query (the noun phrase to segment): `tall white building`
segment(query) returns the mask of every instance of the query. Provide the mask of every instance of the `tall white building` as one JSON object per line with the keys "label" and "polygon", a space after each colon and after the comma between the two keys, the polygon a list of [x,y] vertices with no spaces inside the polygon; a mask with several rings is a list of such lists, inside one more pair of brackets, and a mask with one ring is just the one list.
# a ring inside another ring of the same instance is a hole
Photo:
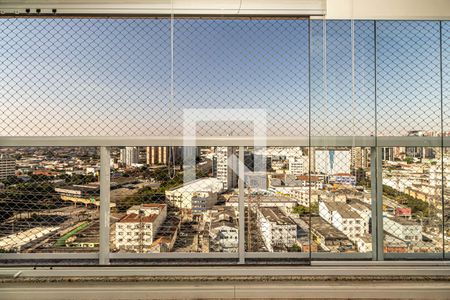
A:
{"label": "tall white building", "polygon": [[383,147],[381,148],[382,160],[385,161],[394,161],[394,148],[392,147]]}
{"label": "tall white building", "polygon": [[358,169],[362,168],[363,169],[367,169],[369,166],[369,149],[365,147],[352,147],[350,151],[351,151],[351,167],[354,169]]}
{"label": "tall white building", "polygon": [[225,190],[229,190],[235,188],[237,185],[237,173],[232,170],[237,170],[237,161],[231,159],[231,158],[235,151],[235,147],[216,147],[216,154],[214,160],[214,166],[216,178],[223,182]]}
{"label": "tall white building", "polygon": [[309,169],[308,162],[308,157],[304,156],[300,156],[302,157],[291,157],[289,160],[289,173],[293,175],[302,175],[306,173],[308,173],[308,167]]}
{"label": "tall white building", "polygon": [[15,159],[5,154],[0,154],[0,180],[5,179],[10,176],[14,176],[15,174],[15,170],[16,164]]}
{"label": "tall white building", "polygon": [[182,156],[182,151],[181,147],[155,146],[146,147],[146,163],[149,165],[168,165],[169,163],[176,164],[180,163]]}
{"label": "tall white building", "polygon": [[351,154],[350,150],[331,149],[329,150],[315,150],[315,172],[324,174],[331,175],[339,173],[351,173]]}
{"label": "tall white building", "polygon": [[133,164],[137,164],[139,161],[139,151],[138,147],[126,147],[120,150],[120,161],[128,167],[128,166],[132,166]]}

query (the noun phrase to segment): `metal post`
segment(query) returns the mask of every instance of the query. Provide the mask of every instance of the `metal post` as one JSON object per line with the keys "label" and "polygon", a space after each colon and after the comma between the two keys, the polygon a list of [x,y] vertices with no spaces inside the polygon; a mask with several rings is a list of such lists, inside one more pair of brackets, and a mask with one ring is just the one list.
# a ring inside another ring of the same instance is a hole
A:
{"label": "metal post", "polygon": [[110,237],[110,147],[100,147],[100,204],[99,239],[99,265],[109,265],[110,263],[109,259]]}
{"label": "metal post", "polygon": [[377,221],[376,228],[376,235],[377,243],[376,247],[377,255],[377,260],[379,261],[384,260],[384,243],[383,220],[383,195],[382,172],[382,157],[381,152],[382,148],[377,146],[376,151],[377,155],[376,156],[376,203],[377,201],[376,210],[376,217]]}
{"label": "metal post", "polygon": [[371,147],[371,154],[370,159],[371,163],[370,167],[371,191],[371,224],[372,246],[372,260],[377,260],[377,187],[376,183],[377,175],[376,169],[377,159],[377,154],[376,147]]}
{"label": "metal post", "polygon": [[245,264],[245,208],[244,185],[244,147],[240,145],[239,150],[238,180],[239,196],[239,236],[238,234],[239,242],[238,246],[239,248],[239,264]]}

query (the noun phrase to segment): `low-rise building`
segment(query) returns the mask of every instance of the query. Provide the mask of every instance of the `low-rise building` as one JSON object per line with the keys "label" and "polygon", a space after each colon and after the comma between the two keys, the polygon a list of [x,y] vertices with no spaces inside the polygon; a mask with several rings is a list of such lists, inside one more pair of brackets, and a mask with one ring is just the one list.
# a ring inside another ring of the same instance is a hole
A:
{"label": "low-rise building", "polygon": [[[252,208],[256,206],[263,207],[278,207],[282,210],[288,212],[292,211],[293,208],[298,205],[296,200],[288,197],[276,195],[249,195],[245,194],[245,206],[249,206]],[[237,209],[239,202],[238,196],[232,196],[226,201],[225,205],[234,207]]]}
{"label": "low-rise building", "polygon": [[350,205],[340,202],[324,202],[320,201],[319,204],[319,213],[322,218],[329,223],[334,227],[344,233],[350,240],[355,241],[362,236],[365,232],[366,225],[363,218],[356,211],[352,210]]}
{"label": "low-rise building", "polygon": [[201,178],[165,191],[165,195],[168,203],[178,208],[180,208],[184,215],[191,216],[195,214],[200,214],[211,208],[216,203],[218,194],[224,191],[224,185],[222,181],[216,178]]}
{"label": "low-rise building", "polygon": [[352,174],[343,173],[340,173],[330,176],[330,183],[342,184],[347,185],[356,186],[356,176],[350,175]]}
{"label": "low-rise building", "polygon": [[372,235],[366,233],[356,239],[356,243],[358,252],[363,253],[372,251]]}
{"label": "low-rise building", "polygon": [[100,203],[99,199],[100,193],[100,187],[97,185],[91,185],[87,184],[85,185],[78,185],[64,186],[55,188],[55,192],[57,192],[60,196],[62,201],[70,201],[76,203],[82,203],[86,205],[89,204],[94,204],[98,206]]}
{"label": "low-rise building", "polygon": [[422,226],[418,223],[408,219],[400,217],[389,217],[385,216],[383,219],[383,229],[391,235],[401,240],[408,242],[417,242],[422,241]]}
{"label": "low-rise building", "polygon": [[318,191],[316,190],[311,190],[307,187],[301,187],[279,186],[272,186],[269,188],[269,192],[294,199],[299,203],[297,204],[304,206],[308,206],[310,202],[313,203],[317,203],[319,198]]}
{"label": "low-rise building", "polygon": [[115,238],[116,248],[120,250],[122,249],[132,251],[143,252],[147,252],[152,244],[155,237],[161,225],[167,217],[167,204],[143,204],[142,205],[134,206],[128,210],[126,215],[116,222],[115,227]]}
{"label": "low-rise building", "polygon": [[312,216],[310,225],[308,217],[303,218],[301,219],[309,225],[307,226],[311,226],[312,239],[319,245],[320,251],[327,252],[354,252],[355,250],[353,244],[344,233],[340,231],[324,220],[320,217]]}
{"label": "low-rise building", "polygon": [[371,205],[365,202],[358,199],[348,199],[347,202],[351,209],[356,212],[363,218],[364,222],[365,233],[369,233],[370,225],[370,221],[372,216],[372,212]]}
{"label": "low-rise building", "polygon": [[166,220],[161,226],[152,244],[149,248],[149,252],[156,253],[169,252],[173,249],[178,236],[179,230],[180,232],[181,219],[173,216],[169,216]]}
{"label": "low-rise building", "polygon": [[408,244],[404,241],[393,236],[386,232],[385,231],[384,238],[384,252],[389,253],[404,253],[408,252]]}
{"label": "low-rise building", "polygon": [[212,210],[210,215],[209,232],[209,248],[211,252],[238,252],[238,230],[239,232],[238,222],[236,214],[235,209],[231,207],[226,207],[222,206]]}
{"label": "low-rise building", "polygon": [[257,209],[257,220],[261,235],[267,249],[271,252],[275,250],[287,250],[288,247],[292,247],[296,242],[297,236],[297,225],[291,218],[287,216],[277,207],[261,207]]}

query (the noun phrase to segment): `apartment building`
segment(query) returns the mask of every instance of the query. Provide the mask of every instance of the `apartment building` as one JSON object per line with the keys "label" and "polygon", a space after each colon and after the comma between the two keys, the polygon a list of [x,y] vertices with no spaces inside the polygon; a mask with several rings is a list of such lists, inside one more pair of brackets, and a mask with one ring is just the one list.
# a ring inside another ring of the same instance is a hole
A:
{"label": "apartment building", "polygon": [[334,227],[345,234],[350,240],[354,242],[364,234],[366,225],[362,216],[355,211],[351,209],[350,205],[340,202],[329,202],[319,201],[319,214],[323,219],[329,223]]}
{"label": "apartment building", "polygon": [[16,163],[15,159],[5,154],[0,154],[0,180],[5,179],[10,176],[14,176],[15,175],[15,171]]}
{"label": "apartment building", "polygon": [[277,195],[280,195],[294,199],[299,203],[297,204],[304,206],[308,206],[310,202],[313,203],[317,203],[319,198],[318,194],[319,193],[315,190],[310,191],[310,189],[306,187],[295,187],[275,186],[270,186],[269,191]]}
{"label": "apartment building", "polygon": [[259,229],[266,248],[271,252],[279,250],[285,251],[287,248],[291,247],[296,243],[297,235],[297,224],[291,218],[284,214],[279,207],[261,207],[257,209],[257,220]]}
{"label": "apartment building", "polygon": [[349,205],[350,209],[354,211],[363,218],[364,222],[364,224],[363,225],[366,233],[369,233],[370,219],[371,221],[372,213],[372,209],[370,204],[358,199],[350,199],[345,202]]}
{"label": "apartment building", "polygon": [[353,244],[344,233],[334,227],[319,216],[312,216],[310,220],[307,216],[301,219],[306,223],[308,227],[311,227],[311,232],[313,241],[320,247],[320,251],[327,252],[352,252],[355,250]]}
{"label": "apartment building", "polygon": [[357,169],[367,169],[369,166],[370,157],[369,156],[369,149],[365,147],[352,147],[350,151],[351,153],[351,168],[356,170]]}
{"label": "apartment building", "polygon": [[209,248],[211,252],[238,252],[238,232],[239,228],[235,209],[231,207],[227,207],[219,206],[212,210],[210,215],[209,232]]}
{"label": "apartment building", "polygon": [[210,208],[216,203],[218,194],[224,191],[224,183],[219,178],[201,178],[173,188],[165,191],[165,195],[168,202],[172,205],[181,209],[185,215],[190,216],[196,213],[201,213]]}
{"label": "apartment building", "polygon": [[227,191],[234,188],[237,187],[237,175],[235,171],[237,170],[237,161],[232,159],[232,155],[236,152],[234,147],[217,147],[215,155],[213,158],[213,172],[214,176],[218,179],[223,182],[224,187]]}
{"label": "apartment building", "polygon": [[347,185],[356,186],[356,176],[350,175],[352,174],[342,173],[337,173],[339,174],[332,175],[330,178],[330,183],[340,184]]}
{"label": "apartment building", "polygon": [[161,164],[166,165],[168,162],[169,156],[169,152],[168,147],[154,146],[150,146],[152,147],[146,147],[146,163],[149,165],[156,165]]}
{"label": "apartment building", "polygon": [[126,147],[122,149],[120,149],[120,161],[125,165],[128,167],[132,166],[133,164],[137,164],[139,161],[139,151],[138,147]]}
{"label": "apartment building", "polygon": [[139,252],[147,252],[157,234],[159,229],[166,218],[167,214],[167,204],[143,204],[141,205],[133,206],[127,210],[127,214],[115,223],[115,245],[118,250],[136,251]]}
{"label": "apartment building", "polygon": [[417,242],[422,241],[422,226],[418,223],[408,219],[401,217],[383,217],[383,227],[386,232],[395,237],[403,241],[412,242]]}
{"label": "apartment building", "polygon": [[302,175],[306,173],[308,173],[309,168],[308,161],[308,157],[306,156],[302,156],[300,157],[292,157],[289,159],[289,163],[288,168],[289,166],[289,174],[296,175]]}
{"label": "apartment building", "polygon": [[181,163],[182,157],[183,157],[182,152],[182,148],[174,146],[170,147],[166,146],[150,146],[145,148],[146,152],[145,151],[146,165],[162,165],[177,164]]}
{"label": "apartment building", "polygon": [[366,233],[366,234],[363,235],[356,239],[356,243],[358,252],[364,253],[367,252],[371,252],[372,250],[372,237],[371,235]]}
{"label": "apartment building", "polygon": [[[245,206],[273,207],[277,207],[286,212],[291,211],[294,207],[298,205],[298,202],[294,199],[287,197],[279,195],[263,195],[257,194],[255,195],[247,195],[246,197]],[[232,196],[226,201],[225,205],[228,206],[238,208],[239,202],[238,196]]]}

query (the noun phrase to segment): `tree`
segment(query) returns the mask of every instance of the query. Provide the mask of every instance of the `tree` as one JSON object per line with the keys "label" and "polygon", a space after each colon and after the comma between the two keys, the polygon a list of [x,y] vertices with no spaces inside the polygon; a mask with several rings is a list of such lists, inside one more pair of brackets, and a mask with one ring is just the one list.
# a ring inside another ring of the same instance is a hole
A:
{"label": "tree", "polygon": [[310,208],[305,206],[299,205],[295,206],[292,210],[292,213],[300,215],[309,214],[310,212],[316,214],[320,211],[319,210],[318,203],[311,203],[311,204]]}
{"label": "tree", "polygon": [[292,210],[292,213],[296,214],[301,215],[307,214],[309,211],[307,207],[300,205],[295,206]]}
{"label": "tree", "polygon": [[415,160],[411,157],[407,157],[406,156],[405,161],[407,164],[412,164],[414,161]]}
{"label": "tree", "polygon": [[301,248],[298,244],[294,244],[292,247],[288,248],[288,252],[301,252]]}
{"label": "tree", "polygon": [[319,212],[319,207],[318,202],[315,202],[311,204],[311,213],[316,214],[320,213]]}
{"label": "tree", "polygon": [[429,204],[426,202],[399,191],[389,186],[385,185],[383,185],[383,194],[391,198],[395,199],[395,201],[401,204],[403,204],[411,208],[412,212],[412,213],[416,214],[420,212],[422,213],[424,217],[428,217],[429,215]]}
{"label": "tree", "polygon": [[127,196],[127,197],[121,200],[116,203],[116,209],[120,212],[124,212],[132,206],[147,203],[164,203],[165,199],[165,195],[158,190],[151,189],[150,187],[145,187],[138,190],[135,194]]}

